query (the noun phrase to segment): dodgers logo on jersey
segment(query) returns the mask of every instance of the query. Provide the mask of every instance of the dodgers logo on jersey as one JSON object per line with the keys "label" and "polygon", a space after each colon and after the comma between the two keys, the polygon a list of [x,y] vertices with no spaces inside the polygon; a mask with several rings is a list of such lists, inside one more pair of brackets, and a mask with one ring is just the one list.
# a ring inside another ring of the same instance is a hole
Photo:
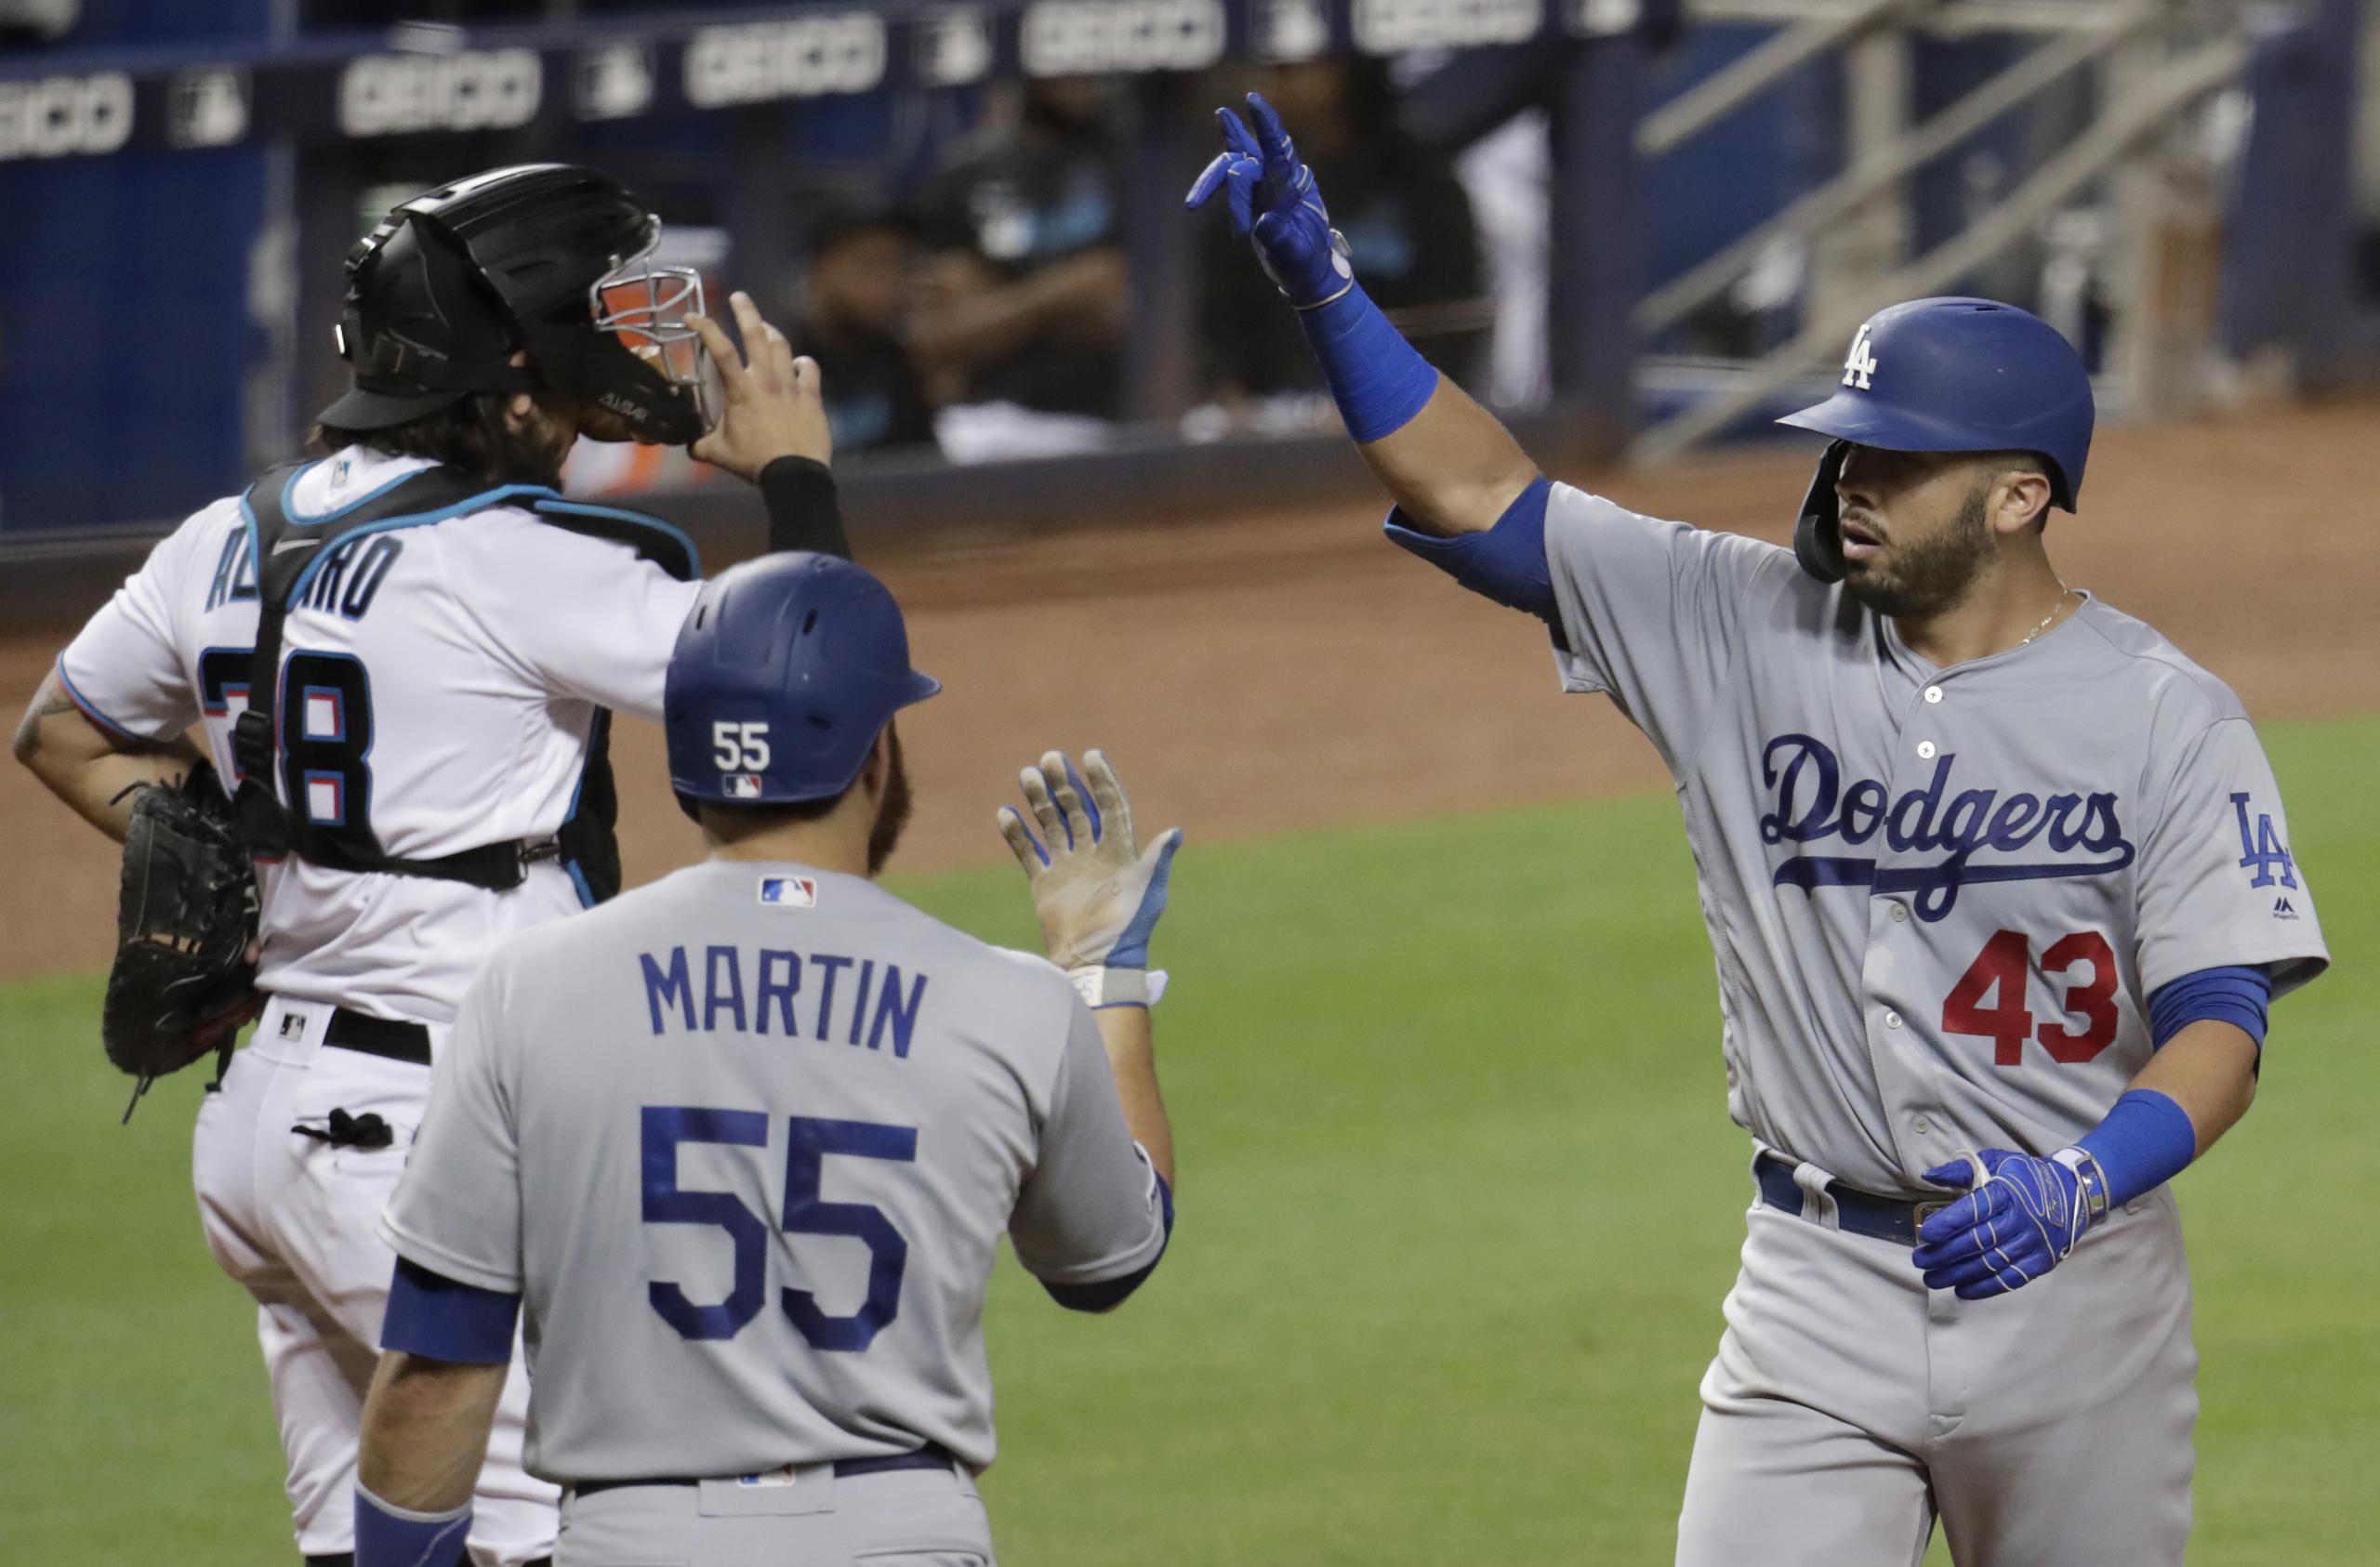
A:
{"label": "dodgers logo on jersey", "polygon": [[[2257,889],[2279,883],[2282,888],[2298,888],[2292,853],[2281,839],[2270,813],[2257,813],[2251,827],[2250,796],[2243,792],[2228,796],[2235,811],[2242,853],[2237,864],[2254,872],[2250,885]],[[2283,915],[2284,899],[2275,908],[2276,917],[2295,917],[2294,909]]]}
{"label": "dodgers logo on jersey", "polygon": [[2133,863],[2136,850],[2122,830],[2113,792],[2038,794],[1985,788],[1950,789],[1957,754],[1942,753],[1927,784],[1892,798],[1885,784],[1872,778],[1845,781],[1832,748],[1810,735],[1791,733],[1770,739],[1763,752],[1763,780],[1775,804],[1759,821],[1764,843],[1810,844],[1836,837],[1852,847],[1879,837],[1895,853],[1943,851],[1935,864],[1879,867],[1876,858],[1797,854],[1776,866],[1772,884],[1812,889],[1825,886],[1869,886],[1877,893],[1912,892],[1920,919],[1937,922],[1951,913],[1963,886],[1985,882],[2093,876],[2119,872]]}
{"label": "dodgers logo on jersey", "polygon": [[807,908],[816,907],[818,885],[814,878],[805,877],[767,876],[760,878],[758,888],[758,902],[763,905]]}

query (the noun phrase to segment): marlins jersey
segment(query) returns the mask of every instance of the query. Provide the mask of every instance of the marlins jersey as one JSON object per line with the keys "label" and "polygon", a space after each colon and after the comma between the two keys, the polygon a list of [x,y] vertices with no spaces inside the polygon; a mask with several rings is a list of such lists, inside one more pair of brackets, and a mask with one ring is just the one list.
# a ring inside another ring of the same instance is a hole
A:
{"label": "marlins jersey", "polygon": [[382,1233],[404,1258],[469,1285],[522,1296],[532,1390],[528,1468],[561,1484],[659,1476],[728,1477],[940,1444],[978,1470],[994,1459],[991,1389],[981,1328],[986,1284],[1003,1231],[1026,1269],[1052,1284],[1092,1284],[1146,1270],[1167,1241],[1156,1174],[1129,1133],[1097,1025],[1063,972],[1044,961],[987,946],[928,917],[863,878],[790,866],[717,862],[691,868],[504,946],[471,989]]}
{"label": "marlins jersey", "polygon": [[[700,584],[678,582],[623,545],[572,533],[509,507],[426,520],[342,544],[287,615],[280,682],[283,796],[290,810],[327,827],[366,822],[390,855],[425,860],[498,841],[550,839],[574,809],[599,707],[658,718],[668,656]],[[454,881],[323,868],[293,857],[263,865],[261,989],[414,1021],[446,1023],[489,945],[512,930],[581,907],[571,868],[552,860],[533,865],[524,886],[500,894]],[[231,728],[248,702],[258,616],[257,573],[238,497],[205,507],[162,543],[60,657],[65,689],[98,724],[138,739],[170,739],[202,719],[218,775],[235,780]],[[351,449],[299,471],[287,494],[293,527],[277,547],[311,547],[306,533],[429,463]]]}
{"label": "marlins jersey", "polygon": [[2165,983],[2212,966],[2261,966],[2281,994],[2316,976],[2328,962],[2307,877],[2291,854],[2280,794],[2254,731],[2234,694],[2147,625],[2089,597],[2075,615],[2027,645],[1944,669],[1929,665],[1845,589],[1805,575],[1790,552],[1750,539],[1640,518],[1602,498],[1555,485],[1546,512],[1545,548],[1558,606],[1556,661],[1567,691],[1606,691],[1655,744],[1676,782],[1718,970],[1731,1115],[1766,1146],[1877,1193],[1925,1192],[1920,1173],[1966,1149],[2000,1145],[2047,1153],[2093,1128],[2152,1053],[2147,998]]}

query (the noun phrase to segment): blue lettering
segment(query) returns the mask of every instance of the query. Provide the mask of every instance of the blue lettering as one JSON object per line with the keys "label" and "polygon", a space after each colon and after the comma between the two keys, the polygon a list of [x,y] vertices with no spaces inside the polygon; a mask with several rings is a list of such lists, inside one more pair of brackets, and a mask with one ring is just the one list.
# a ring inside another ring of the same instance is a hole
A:
{"label": "blue lettering", "polygon": [[2238,866],[2254,871],[2250,886],[2260,888],[2279,883],[2294,889],[2299,885],[2294,874],[2294,857],[2281,841],[2270,813],[2258,813],[2254,828],[2249,822],[2249,794],[2235,793],[2228,797],[2235,809],[2242,851]]}
{"label": "blue lettering", "polygon": [[[1822,743],[1807,735],[1787,734],[1771,741],[1764,754],[1764,783],[1777,791],[1778,810],[1761,818],[1763,841],[1773,844],[1786,838],[1803,842],[1824,837],[1837,830],[1831,818],[1837,800],[1839,768],[1833,752]],[[1797,819],[1793,815],[1797,784],[1805,761],[1813,768],[1812,801]],[[1776,760],[1778,750],[1792,746],[1792,752],[1780,775]]]}
{"label": "blue lettering", "polygon": [[230,598],[239,567],[245,557],[246,535],[244,528],[235,526],[225,539],[213,574],[205,610],[211,612]]}
{"label": "blue lettering", "polygon": [[879,1049],[888,1022],[892,1026],[895,1058],[906,1059],[908,1054],[912,1033],[929,976],[917,975],[905,1001],[901,994],[902,972],[897,965],[888,965],[866,1046],[870,1049]]}
{"label": "blue lettering", "polygon": [[1963,855],[1969,853],[1985,839],[1990,810],[1996,799],[1996,791],[1969,789],[1959,794],[1943,816],[1940,841],[1958,849]]}
{"label": "blue lettering", "polygon": [[335,605],[345,571],[357,547],[357,540],[347,540],[330,548],[316,569],[316,573],[302,599],[302,608],[319,611]]}
{"label": "blue lettering", "polygon": [[[1940,840],[1936,836],[1935,819],[1955,755],[1945,752],[1937,758],[1935,770],[1926,787],[1905,794],[1893,806],[1886,819],[1886,842],[1896,851],[1936,847]],[[1914,807],[1917,818],[1913,825],[1905,820]]]}
{"label": "blue lettering", "polygon": [[[787,1038],[800,1038],[792,1008],[792,1001],[800,985],[800,957],[792,951],[763,949],[759,953],[759,971],[756,1007],[759,1034],[769,1034],[769,1007],[773,999],[776,1001],[784,1032]],[[773,970],[781,965],[784,970],[783,979],[773,978]]]}
{"label": "blue lettering", "polygon": [[2003,851],[2019,849],[2032,841],[2041,829],[2034,820],[2040,813],[2040,799],[2030,793],[2016,793],[2003,799],[1992,820],[1987,838],[1990,848]]}
{"label": "blue lettering", "polygon": [[819,1003],[813,1036],[823,1040],[830,1036],[832,1005],[838,971],[853,967],[853,960],[847,957],[814,954],[809,959],[812,968],[822,975]]}
{"label": "blue lettering", "polygon": [[2069,826],[2069,819],[2082,804],[2082,797],[2069,793],[2051,795],[2046,801],[2047,820],[2047,844],[2053,852],[2063,854],[2069,852],[2081,844],[2082,838],[2081,831]]}
{"label": "blue lettering", "polygon": [[646,990],[653,1032],[657,1037],[665,1032],[663,1017],[664,1007],[674,999],[681,1008],[684,1027],[690,1033],[694,1027],[694,1006],[687,957],[683,947],[671,949],[667,974],[658,967],[651,955],[639,955]]}
{"label": "blue lettering", "polygon": [[[1774,867],[1772,884],[1811,891],[1823,887],[1863,886],[1875,894],[1915,893],[1915,911],[1929,923],[1948,916],[1964,884],[2111,875],[2132,864],[2137,851],[2124,835],[2116,793],[2038,795],[1978,788],[1952,791],[1953,752],[1941,754],[1924,785],[1893,797],[1884,783],[1871,778],[1844,781],[1835,753],[1814,737],[1792,732],[1770,739],[1763,753],[1763,779],[1772,794],[1771,809],[1758,820],[1763,841],[1807,843],[1840,834],[1845,845],[1865,844],[1880,833],[1895,852],[1941,850],[1936,863],[1883,864],[1877,859],[1792,854]],[[2244,795],[2233,797],[2242,848],[2241,867],[2255,867],[2262,886],[2278,871],[2294,887],[2288,853],[2268,816],[2252,824]],[[2048,849],[2060,856],[2081,851],[2098,858],[2086,862],[1971,864],[1978,850],[2017,851],[2046,834]]]}
{"label": "blue lettering", "polygon": [[863,1022],[866,1019],[875,968],[874,960],[863,960],[861,964],[858,992],[847,1043],[853,1046],[860,1045]]}
{"label": "blue lettering", "polygon": [[355,576],[339,605],[338,613],[350,621],[359,619],[366,612],[403,549],[402,542],[392,535],[381,534],[371,538],[365,546],[356,565]]}
{"label": "blue lettering", "polygon": [[[713,945],[707,948],[706,1002],[704,1028],[707,1031],[717,1030],[719,1013],[732,1008],[736,1032],[747,1032],[747,1026],[737,951],[732,946]],[[722,971],[725,977],[725,985],[721,984]]]}
{"label": "blue lettering", "polygon": [[1889,796],[1884,784],[1871,779],[1858,780],[1844,794],[1842,810],[1842,833],[1846,843],[1858,844],[1869,841],[1882,822]]}

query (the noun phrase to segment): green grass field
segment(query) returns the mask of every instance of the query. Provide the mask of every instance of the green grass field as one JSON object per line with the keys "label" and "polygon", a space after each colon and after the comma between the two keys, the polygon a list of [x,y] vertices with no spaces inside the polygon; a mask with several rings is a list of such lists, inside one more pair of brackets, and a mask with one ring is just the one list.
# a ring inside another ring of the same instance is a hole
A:
{"label": "green grass field", "polygon": [[[1175,1254],[1133,1305],[1104,1320],[1061,1312],[1009,1266],[995,1287],[991,1329],[1004,1457],[985,1486],[1004,1560],[1031,1567],[1097,1563],[1666,1563],[1704,1365],[1740,1236],[1745,1142],[1725,1119],[1712,972],[1673,805],[1661,796],[1186,850],[1157,955],[1178,976],[1158,1041],[1183,1167]],[[199,1239],[186,1174],[194,1076],[167,1083],[121,1132],[123,1081],[98,1062],[95,982],[82,978],[0,991],[7,1085],[0,1111],[0,1561],[198,1567],[290,1562],[272,1420],[243,1294],[215,1272]],[[2368,802],[2380,719],[2276,728],[2268,733],[2338,970],[2281,1008],[2260,1103],[2215,1159],[2184,1178],[2203,1360],[2196,1567],[2370,1563],[2380,1547],[2380,1280],[2369,1215],[2380,1184],[2371,1061],[2380,984],[2380,825]],[[972,930],[1030,945],[1031,916],[1010,872],[905,882],[903,891]]]}

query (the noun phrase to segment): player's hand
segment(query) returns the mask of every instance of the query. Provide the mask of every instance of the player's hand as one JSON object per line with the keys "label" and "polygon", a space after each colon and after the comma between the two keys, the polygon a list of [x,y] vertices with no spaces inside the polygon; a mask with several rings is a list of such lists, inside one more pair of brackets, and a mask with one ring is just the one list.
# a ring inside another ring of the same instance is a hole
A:
{"label": "player's hand", "polygon": [[1925,1171],[1927,1181],[1968,1192],[1923,1222],[1912,1259],[1929,1288],[1952,1288],[1961,1299],[1982,1299],[2018,1289],[2043,1276],[2069,1255],[2095,1219],[2076,1172],[2059,1160],[1989,1148]]}
{"label": "player's hand", "polygon": [[1277,114],[1261,96],[1251,91],[1246,100],[1258,127],[1254,135],[1228,106],[1215,112],[1226,148],[1200,174],[1185,196],[1185,206],[1200,208],[1220,191],[1225,193],[1235,233],[1251,239],[1261,264],[1281,292],[1299,309],[1310,309],[1337,298],[1352,286],[1353,276],[1347,244],[1333,227],[1311,170],[1302,162]]}
{"label": "player's hand", "polygon": [[1068,971],[1089,967],[1146,968],[1150,936],[1166,906],[1171,864],[1183,835],[1170,828],[1144,851],[1137,842],[1128,799],[1104,754],[1095,749],[1085,752],[1080,775],[1064,754],[1052,750],[1019,775],[1033,823],[1012,806],[997,812],[1000,831],[1027,876],[1050,959]]}
{"label": "player's hand", "polygon": [[775,458],[792,455],[831,463],[832,439],[822,397],[820,368],[813,358],[794,355],[785,334],[763,319],[747,295],[736,291],[729,298],[747,356],[740,354],[718,323],[699,314],[688,318],[718,369],[722,383],[723,407],[717,427],[693,443],[692,454],[752,483]]}

